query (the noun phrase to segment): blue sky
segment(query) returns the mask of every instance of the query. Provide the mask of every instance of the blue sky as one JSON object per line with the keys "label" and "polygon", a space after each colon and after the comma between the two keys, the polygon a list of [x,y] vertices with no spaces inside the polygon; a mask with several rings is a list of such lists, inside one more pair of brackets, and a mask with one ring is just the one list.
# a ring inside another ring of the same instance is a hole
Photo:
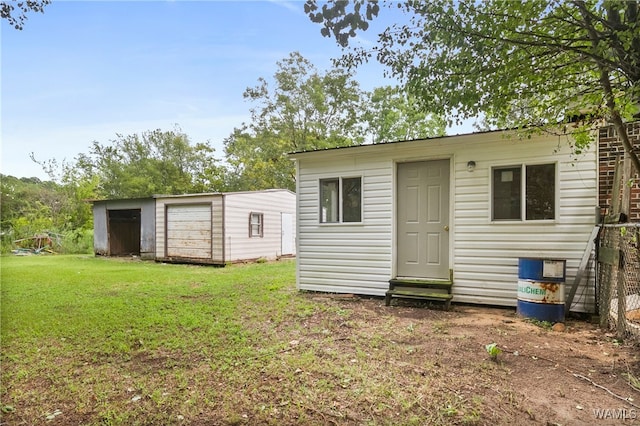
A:
{"label": "blue sky", "polygon": [[[45,8],[45,14],[30,13],[22,31],[13,30],[3,19],[1,26],[1,173],[21,177],[47,178],[40,167],[29,159],[31,151],[40,160],[72,161],[77,154],[88,152],[93,141],[106,144],[118,134],[127,135],[156,129],[171,130],[177,124],[195,142],[211,141],[219,158],[223,158],[223,139],[248,119],[251,105],[241,97],[245,89],[256,85],[259,77],[270,79],[277,68],[276,63],[296,50],[322,71],[330,67],[331,59],[340,55],[341,50],[333,40],[320,36],[320,26],[311,22],[304,13],[302,0],[294,1],[63,1],[55,0]],[[381,66],[371,64],[358,69],[356,77],[365,90],[393,82],[383,79]],[[375,26],[359,37],[358,43],[373,43],[376,38]],[[378,27],[390,22],[390,10],[382,8]]]}
{"label": "blue sky", "polygon": [[[223,139],[248,119],[250,105],[241,95],[247,87],[256,85],[259,77],[270,78],[277,69],[276,63],[296,50],[322,71],[330,66],[330,59],[339,55],[341,51],[334,41],[320,36],[320,27],[310,21],[304,13],[302,1],[135,1],[131,2],[55,1],[41,14],[30,14],[22,31],[13,30],[6,22],[2,22],[2,78],[1,82],[2,154],[1,173],[21,177],[35,176],[46,178],[40,167],[29,159],[30,151],[40,160],[54,159],[71,161],[79,152],[88,152],[94,139],[105,145],[119,134],[125,135],[156,129],[171,130],[176,123],[195,142],[209,140],[216,149],[218,158],[223,158]],[[370,66],[367,73],[361,72],[363,89],[382,85],[381,68]]]}

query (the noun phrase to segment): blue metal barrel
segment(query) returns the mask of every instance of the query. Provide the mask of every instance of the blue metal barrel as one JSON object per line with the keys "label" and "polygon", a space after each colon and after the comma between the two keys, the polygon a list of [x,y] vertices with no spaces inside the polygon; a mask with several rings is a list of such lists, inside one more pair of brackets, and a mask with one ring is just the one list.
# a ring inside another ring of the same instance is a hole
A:
{"label": "blue metal barrel", "polygon": [[549,322],[563,322],[565,315],[565,292],[566,270],[566,260],[560,259],[532,258],[519,258],[518,273],[517,314],[524,317]]}

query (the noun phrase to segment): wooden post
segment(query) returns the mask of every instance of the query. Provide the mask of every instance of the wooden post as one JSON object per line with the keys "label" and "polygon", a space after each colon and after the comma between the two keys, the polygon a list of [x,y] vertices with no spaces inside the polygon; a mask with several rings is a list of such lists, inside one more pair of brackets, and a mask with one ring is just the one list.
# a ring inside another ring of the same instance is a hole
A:
{"label": "wooden post", "polygon": [[[624,285],[625,281],[624,266],[625,268],[624,261],[625,263],[623,252],[624,251],[620,250],[620,258],[617,276],[617,295],[618,299],[617,308],[617,336],[619,340],[624,340],[626,333],[626,297]],[[620,235],[617,235],[618,242],[618,248],[622,244]]]}
{"label": "wooden post", "polygon": [[617,249],[617,245],[615,239],[617,229],[605,228],[603,231],[603,235],[598,255],[598,261],[600,265],[602,280],[600,284],[599,294],[600,298],[599,303],[599,311],[600,327],[605,328],[610,325],[611,318],[611,311],[612,289],[614,278],[617,274],[618,267],[620,260],[620,253]]}
{"label": "wooden post", "polygon": [[596,225],[591,233],[577,272],[573,284],[570,289],[565,302],[565,312],[569,312],[577,290],[587,270],[593,249],[600,230],[600,226]]}
{"label": "wooden post", "polygon": [[622,182],[622,194],[621,199],[620,208],[619,212],[625,214],[627,219],[626,222],[630,216],[631,194],[632,172],[632,163],[629,154],[625,153],[623,165]]}
{"label": "wooden post", "polygon": [[[609,230],[604,232],[604,240],[601,245],[599,252],[599,261],[603,267],[602,276],[602,281],[599,287],[599,291],[601,298],[599,305],[600,325],[602,328],[609,326],[611,319],[611,304],[614,278],[620,283],[620,278],[623,277],[623,270],[620,266],[620,246],[618,242],[618,229],[614,231]],[[620,195],[622,178],[625,174],[622,165],[620,156],[616,156],[613,185],[611,193],[611,200],[609,213],[605,219],[605,223],[619,223],[621,215],[621,199]]]}
{"label": "wooden post", "polygon": [[[617,323],[617,331],[618,339],[622,340],[625,336],[626,332],[626,297],[624,283],[625,285],[625,262],[623,246],[625,243],[622,233],[618,231],[616,238],[618,242],[617,247],[620,252],[620,261],[618,266],[617,281],[618,308]],[[626,215],[625,223],[630,216],[632,171],[632,166],[629,154],[625,152],[622,177],[622,193],[620,207],[620,213]]]}
{"label": "wooden post", "polygon": [[617,156],[615,162],[614,177],[612,190],[611,195],[611,205],[609,213],[610,218],[616,217],[620,212],[620,193],[621,169],[620,165],[621,161],[620,156]]}

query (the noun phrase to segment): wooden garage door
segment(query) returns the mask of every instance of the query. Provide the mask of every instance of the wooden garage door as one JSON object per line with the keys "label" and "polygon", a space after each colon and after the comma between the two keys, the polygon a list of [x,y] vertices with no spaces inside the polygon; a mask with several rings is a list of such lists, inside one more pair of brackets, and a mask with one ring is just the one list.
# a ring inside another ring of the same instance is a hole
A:
{"label": "wooden garage door", "polygon": [[175,257],[195,259],[211,259],[212,255],[212,208],[211,204],[192,204],[190,205],[168,205],[166,211],[166,253],[168,257]]}

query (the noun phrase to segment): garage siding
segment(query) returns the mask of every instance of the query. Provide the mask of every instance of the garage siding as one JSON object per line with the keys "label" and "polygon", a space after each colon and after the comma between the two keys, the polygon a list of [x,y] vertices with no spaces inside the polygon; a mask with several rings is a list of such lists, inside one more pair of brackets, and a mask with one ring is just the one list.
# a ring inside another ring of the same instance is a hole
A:
{"label": "garage siding", "polygon": [[[283,235],[288,235],[295,239],[295,234],[292,229],[288,234],[282,232],[281,223],[281,213],[287,213],[295,216],[295,194],[286,190],[268,190],[264,191],[229,193],[225,195],[225,253],[227,261],[234,261],[263,258],[276,259],[282,255],[282,243],[281,239]],[[263,232],[261,237],[249,237],[249,218],[251,213],[261,214],[263,219]]]}

